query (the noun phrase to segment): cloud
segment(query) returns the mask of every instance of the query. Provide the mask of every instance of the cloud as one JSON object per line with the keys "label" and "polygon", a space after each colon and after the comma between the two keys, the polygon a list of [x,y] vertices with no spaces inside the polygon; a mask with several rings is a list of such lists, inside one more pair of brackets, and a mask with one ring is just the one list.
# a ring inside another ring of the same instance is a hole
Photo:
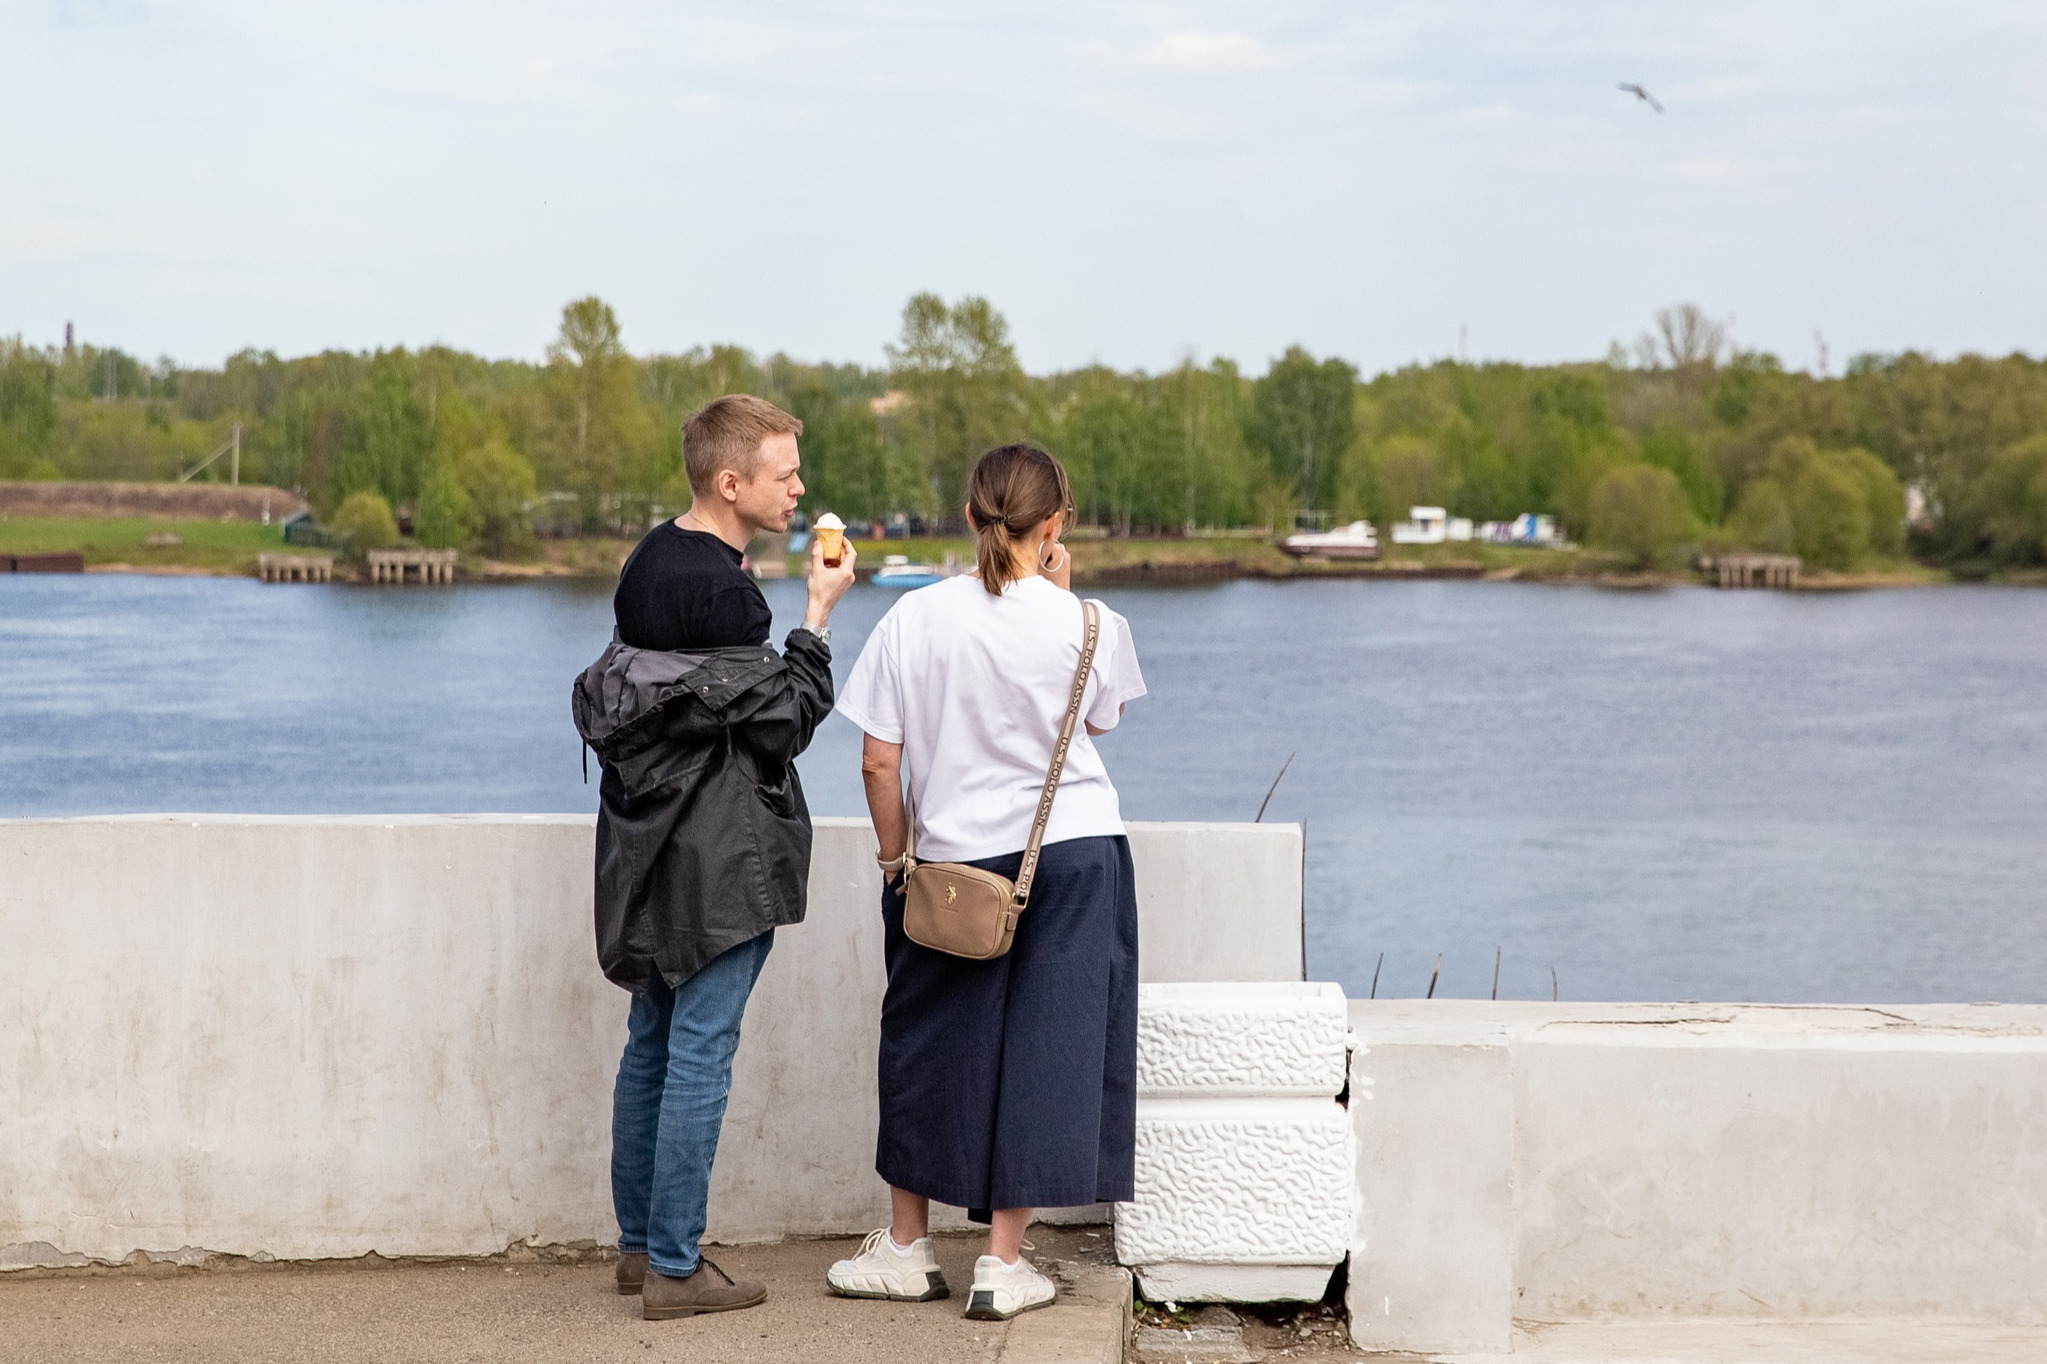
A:
{"label": "cloud", "polygon": [[1140,57],[1140,64],[1156,68],[1190,71],[1242,71],[1268,69],[1279,63],[1257,38],[1243,33],[1211,33],[1199,31],[1184,31],[1166,36],[1144,51]]}
{"label": "cloud", "polygon": [[144,6],[131,0],[57,0],[48,7],[48,17],[53,26],[61,28],[81,28],[143,21],[148,16]]}
{"label": "cloud", "polygon": [[1518,121],[1524,117],[1521,111],[1503,103],[1493,103],[1487,105],[1463,109],[1452,115],[1453,121],[1466,124],[1494,124]]}
{"label": "cloud", "polygon": [[1741,168],[1740,164],[1730,158],[1705,156],[1670,161],[1667,165],[1668,172],[1678,178],[1697,181],[1725,181],[1736,175]]}

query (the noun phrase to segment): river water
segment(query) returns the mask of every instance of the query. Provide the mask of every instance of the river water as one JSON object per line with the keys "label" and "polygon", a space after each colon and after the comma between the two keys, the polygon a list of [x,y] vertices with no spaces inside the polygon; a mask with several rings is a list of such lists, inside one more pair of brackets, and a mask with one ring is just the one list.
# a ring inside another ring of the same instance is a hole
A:
{"label": "river water", "polygon": [[[1830,595],[1606,590],[1483,583],[1243,583],[1194,588],[1101,591],[1132,622],[1151,692],[1102,745],[1130,819],[1250,819],[1283,760],[1297,753],[1265,816],[1306,825],[1309,973],[1363,994],[1420,996],[1441,953],[1439,995],[1485,997],[1498,951],[1502,997],[1568,1000],[2047,1001],[2047,591],[1963,587]],[[0,817],[144,811],[358,812],[594,810],[566,707],[571,677],[610,637],[608,586],[584,583],[394,589],[262,585],[229,579],[0,576]],[[816,814],[861,814],[857,730],[834,715],[799,765]],[[862,584],[834,620],[840,677],[894,593]],[[781,633],[801,615],[800,583],[767,584]]]}

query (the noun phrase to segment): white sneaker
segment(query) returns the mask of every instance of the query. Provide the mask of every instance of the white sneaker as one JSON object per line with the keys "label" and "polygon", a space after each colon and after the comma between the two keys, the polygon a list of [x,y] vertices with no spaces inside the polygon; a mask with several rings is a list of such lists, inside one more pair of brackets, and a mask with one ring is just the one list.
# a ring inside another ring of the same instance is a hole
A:
{"label": "white sneaker", "polygon": [[906,1249],[896,1247],[886,1227],[868,1235],[855,1257],[835,1262],[826,1275],[832,1291],[847,1297],[923,1301],[946,1298],[950,1292],[935,1257],[929,1238],[919,1238]]}
{"label": "white sneaker", "polygon": [[1007,1320],[1025,1311],[1050,1305],[1056,1294],[1055,1285],[1022,1257],[1012,1264],[991,1255],[982,1255],[976,1262],[975,1277],[965,1317],[978,1320]]}

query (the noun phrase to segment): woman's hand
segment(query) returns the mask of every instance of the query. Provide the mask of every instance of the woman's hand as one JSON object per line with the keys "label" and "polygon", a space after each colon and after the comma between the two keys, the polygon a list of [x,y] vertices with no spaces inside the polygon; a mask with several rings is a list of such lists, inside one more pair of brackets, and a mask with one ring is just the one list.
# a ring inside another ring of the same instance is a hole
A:
{"label": "woman's hand", "polygon": [[1056,586],[1064,590],[1071,590],[1072,554],[1055,536],[1045,541],[1037,563],[1041,574]]}

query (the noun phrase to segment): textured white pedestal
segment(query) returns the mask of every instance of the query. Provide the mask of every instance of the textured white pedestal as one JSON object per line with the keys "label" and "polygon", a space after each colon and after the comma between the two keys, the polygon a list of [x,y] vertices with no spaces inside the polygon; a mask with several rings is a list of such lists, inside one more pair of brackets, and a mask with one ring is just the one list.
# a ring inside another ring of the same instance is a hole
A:
{"label": "textured white pedestal", "polygon": [[1346,1002],[1334,983],[1145,985],[1140,990],[1136,1198],[1116,1210],[1118,1260],[1134,1269],[1145,1297],[1153,1300],[1258,1302],[1320,1299],[1332,1271],[1347,1256],[1354,1217],[1355,1140],[1349,1114],[1337,1100],[1346,1085],[1349,1042]]}

